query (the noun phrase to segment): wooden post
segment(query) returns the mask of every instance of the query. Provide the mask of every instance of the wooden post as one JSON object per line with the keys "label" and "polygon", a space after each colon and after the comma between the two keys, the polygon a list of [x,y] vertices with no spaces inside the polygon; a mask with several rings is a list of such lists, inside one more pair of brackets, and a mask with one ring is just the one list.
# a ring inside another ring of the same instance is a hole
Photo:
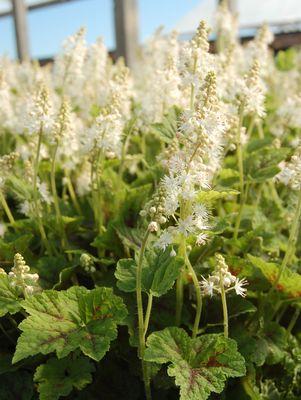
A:
{"label": "wooden post", "polygon": [[234,15],[238,10],[237,4],[238,0],[228,0],[229,4],[229,9]]}
{"label": "wooden post", "polygon": [[136,57],[138,45],[138,19],[137,0],[114,0],[115,31],[116,45],[116,57],[124,57],[126,63],[130,68],[134,65]]}
{"label": "wooden post", "polygon": [[29,47],[28,38],[27,21],[26,14],[27,12],[25,2],[24,0],[12,0],[12,9],[14,21],[15,33],[17,48],[18,57],[20,61],[24,61],[29,59]]}
{"label": "wooden post", "polygon": [[[237,4],[238,0],[227,0],[229,9],[234,15],[237,11]],[[224,0],[218,0],[218,3],[220,3]]]}

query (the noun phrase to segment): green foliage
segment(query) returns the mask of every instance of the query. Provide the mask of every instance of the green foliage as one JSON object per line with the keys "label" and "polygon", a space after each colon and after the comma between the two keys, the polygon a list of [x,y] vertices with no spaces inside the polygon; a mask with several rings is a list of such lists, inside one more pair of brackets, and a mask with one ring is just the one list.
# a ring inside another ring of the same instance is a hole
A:
{"label": "green foliage", "polygon": [[279,70],[282,71],[288,71],[292,69],[293,69],[296,64],[296,58],[297,54],[295,49],[294,48],[290,48],[285,51],[280,50],[277,54],[276,59],[276,64]]}
{"label": "green foliage", "polygon": [[152,333],[147,340],[147,348],[144,359],[148,361],[160,363],[171,363],[168,368],[168,374],[175,379],[176,386],[180,386],[180,395],[181,399],[204,400],[208,398],[211,392],[221,393],[224,387],[227,378],[243,376],[245,373],[245,367],[244,358],[238,353],[236,343],[232,339],[228,339],[221,335],[215,334],[204,335],[194,339],[190,339],[186,332],[182,329],[178,328],[167,328],[162,331]]}
{"label": "green foliage", "polygon": [[300,52],[295,49],[277,52],[274,61],[268,53],[269,34],[264,26],[251,46],[235,45],[234,54],[228,36],[218,29],[217,54],[206,54],[206,27],[202,22],[192,41],[184,51],[178,47],[174,33],[166,37],[158,32],[140,51],[135,72],[129,71],[122,60],[114,62],[105,51],[102,41],[87,49],[81,31],[69,40],[52,68],[4,60],[0,80],[0,400],[100,400],[179,400],[301,400],[301,205],[300,91],[301,85]]}
{"label": "green foliage", "polygon": [[15,372],[7,373],[0,375],[0,400],[14,400],[18,399],[23,400],[32,400],[34,395],[34,387],[32,377],[30,373],[26,371],[19,371]]}
{"label": "green foliage", "polygon": [[[146,252],[142,267],[142,290],[147,293],[151,294],[156,297],[160,297],[166,293],[172,288],[174,283],[178,276],[183,265],[183,260],[179,257],[170,257],[170,249],[163,251],[153,249]],[[136,289],[136,280],[137,262],[132,259],[123,259],[118,261],[117,267],[115,275],[118,280],[117,285],[118,288],[126,292],[134,292]]]}
{"label": "green foliage", "polygon": [[50,358],[46,363],[39,366],[36,371],[34,376],[34,380],[38,385],[38,392],[39,390],[41,400],[56,400],[63,396],[67,396],[74,388],[81,390],[92,381],[92,373],[95,369],[92,363],[86,358],[81,357],[75,358],[71,356],[62,359]]}
{"label": "green foliage", "polygon": [[[276,290],[286,297],[299,299],[301,292],[301,276],[297,273],[286,269],[281,276],[279,281],[276,286]],[[280,266],[274,263],[267,262],[257,257],[251,255],[247,255],[252,264],[261,271],[269,283],[273,285],[276,281],[279,271]]]}
{"label": "green foliage", "polygon": [[8,313],[13,314],[17,313],[21,308],[21,299],[19,299],[17,289],[11,286],[9,279],[7,275],[3,273],[0,273],[0,317],[1,317]]}
{"label": "green foliage", "polygon": [[126,309],[121,299],[113,294],[112,288],[98,288],[90,291],[83,287],[75,287],[60,292],[52,291],[45,291],[41,294],[26,299],[23,303],[23,307],[29,315],[19,326],[22,332],[17,345],[13,362],[17,362],[25,358],[39,353],[47,354],[55,351],[58,358],[66,357],[71,351],[79,348],[84,354],[98,361],[102,358],[109,349],[111,341],[117,338],[117,325],[123,323],[127,313]]}

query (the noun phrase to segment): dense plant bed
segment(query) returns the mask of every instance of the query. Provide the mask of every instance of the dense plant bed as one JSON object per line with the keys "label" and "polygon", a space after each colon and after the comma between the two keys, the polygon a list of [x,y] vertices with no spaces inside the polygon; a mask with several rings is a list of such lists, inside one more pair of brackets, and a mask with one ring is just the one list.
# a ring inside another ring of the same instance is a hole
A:
{"label": "dense plant bed", "polygon": [[89,47],[85,43],[83,29],[67,40],[53,67],[41,68],[34,64],[19,64],[1,59],[0,105],[1,147],[0,200],[1,204],[0,271],[0,400],[111,399],[183,399],[296,400],[301,398],[300,297],[301,293],[299,225],[301,209],[301,149],[299,140],[301,123],[300,54],[292,49],[274,58],[267,48],[273,37],[264,25],[253,41],[242,48],[236,39],[235,21],[223,2],[217,14],[218,54],[209,54],[208,29],[203,21],[190,43],[180,43],[174,34],[163,37],[159,31],[141,50],[139,61],[132,72],[121,61],[112,64],[101,40]]}

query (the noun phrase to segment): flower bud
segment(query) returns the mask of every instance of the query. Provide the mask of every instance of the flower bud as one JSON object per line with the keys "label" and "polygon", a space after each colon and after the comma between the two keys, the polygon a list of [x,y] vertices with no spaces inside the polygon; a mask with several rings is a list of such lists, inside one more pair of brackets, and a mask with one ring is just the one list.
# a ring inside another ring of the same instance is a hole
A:
{"label": "flower bud", "polygon": [[159,227],[158,226],[157,222],[153,221],[151,222],[150,222],[148,226],[148,230],[151,232],[157,232]]}
{"label": "flower bud", "polygon": [[172,257],[175,257],[176,256],[176,252],[173,248],[170,253],[171,258]]}
{"label": "flower bud", "polygon": [[167,220],[164,216],[161,216],[159,219],[159,223],[161,224],[165,224]]}

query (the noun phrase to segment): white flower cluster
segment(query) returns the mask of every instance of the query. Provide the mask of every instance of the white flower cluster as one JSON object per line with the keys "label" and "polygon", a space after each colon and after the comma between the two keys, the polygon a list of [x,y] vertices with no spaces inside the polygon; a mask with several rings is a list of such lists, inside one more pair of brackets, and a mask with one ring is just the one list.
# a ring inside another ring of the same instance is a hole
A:
{"label": "white flower cluster", "polygon": [[[122,59],[113,64],[101,39],[89,47],[85,41],[85,29],[81,30],[67,39],[55,60],[53,68],[41,67],[37,64],[23,63],[22,66],[5,58],[0,59],[0,120],[1,132],[7,130],[15,137],[16,149],[24,162],[30,161],[33,170],[38,148],[39,150],[39,161],[51,160],[55,143],[59,142],[56,154],[56,161],[65,173],[70,176],[73,182],[79,182],[74,188],[79,196],[87,194],[91,189],[91,164],[96,161],[92,157],[114,158],[120,156],[124,129],[128,121],[132,117],[131,108],[134,95],[132,78]],[[48,184],[44,181],[46,176],[38,176],[37,185],[41,199],[45,204],[49,204],[52,200],[48,192]],[[20,198],[22,212],[29,216],[33,207],[29,199]],[[1,181],[5,180],[3,174]]]}
{"label": "white flower cluster", "polygon": [[27,113],[25,113],[25,118],[24,125],[29,135],[37,135],[41,129],[46,135],[50,135],[52,131],[54,123],[54,115],[53,106],[50,99],[50,94],[48,88],[43,85],[37,89],[37,91],[31,102],[28,103],[27,108]]}
{"label": "white flower cluster", "polygon": [[207,279],[203,277],[200,283],[201,288],[204,294],[211,296],[215,293],[221,294],[221,286],[223,287],[226,293],[233,291],[238,295],[245,297],[247,290],[245,287],[248,283],[246,279],[240,279],[235,276],[231,274],[223,256],[217,253],[216,258],[216,268],[214,274],[210,275]]}
{"label": "white flower cluster", "polygon": [[258,60],[255,60],[250,70],[243,81],[243,85],[241,89],[241,94],[238,95],[244,107],[245,114],[249,114],[257,116],[261,118],[265,116],[265,104],[264,106],[265,98],[265,94],[266,90],[260,78],[260,65]]}
{"label": "white flower cluster", "polygon": [[169,110],[172,105],[181,105],[182,99],[180,87],[180,71],[178,70],[180,46],[176,33],[174,32],[169,35],[162,36],[162,29],[159,29],[146,43],[141,50],[140,59],[134,69],[134,85],[136,94],[141,108],[138,112],[143,125],[161,121],[162,115]]}
{"label": "white flower cluster", "polygon": [[15,152],[10,153],[10,154],[0,157],[0,168],[1,172],[0,181],[0,190],[3,190],[6,181],[12,171],[13,168],[16,161],[19,157],[19,153]]}
{"label": "white flower cluster", "polygon": [[296,150],[294,154],[291,158],[289,162],[284,162],[279,165],[281,167],[281,171],[276,175],[275,179],[285,185],[290,187],[294,190],[301,190],[301,145]]}
{"label": "white flower cluster", "polygon": [[218,44],[222,47],[218,50],[222,50],[225,47],[230,46],[236,44],[238,35],[238,20],[237,15],[233,15],[229,8],[228,0],[224,0],[219,3],[216,14],[216,30],[218,34],[219,42]]}
{"label": "white flower cluster", "polygon": [[[180,128],[174,141],[164,154],[162,162],[168,172],[163,178],[161,184],[165,194],[162,206],[166,217],[175,219],[175,225],[167,228],[162,234],[157,243],[158,247],[164,249],[176,239],[178,235],[187,236],[192,235],[196,236],[196,243],[200,245],[205,243],[207,238],[205,231],[209,229],[209,214],[204,205],[199,204],[198,195],[200,190],[209,188],[213,177],[219,167],[223,154],[223,147],[226,142],[227,122],[227,117],[224,113],[216,91],[216,77],[213,71],[208,73],[197,97],[195,108],[183,112]],[[183,214],[177,215],[177,210],[183,208],[187,211]]]}
{"label": "white flower cluster", "polygon": [[[8,274],[9,281],[11,286],[17,289],[20,295],[31,295],[35,293],[40,291],[41,289],[38,283],[39,275],[35,273],[34,274],[30,273],[30,267],[26,263],[24,259],[21,254],[17,253],[14,257],[14,265],[11,270]],[[0,272],[6,274],[2,268]]]}
{"label": "white flower cluster", "polygon": [[96,268],[95,267],[93,258],[89,255],[85,253],[83,253],[80,258],[80,264],[86,273],[90,274],[96,272]]}

